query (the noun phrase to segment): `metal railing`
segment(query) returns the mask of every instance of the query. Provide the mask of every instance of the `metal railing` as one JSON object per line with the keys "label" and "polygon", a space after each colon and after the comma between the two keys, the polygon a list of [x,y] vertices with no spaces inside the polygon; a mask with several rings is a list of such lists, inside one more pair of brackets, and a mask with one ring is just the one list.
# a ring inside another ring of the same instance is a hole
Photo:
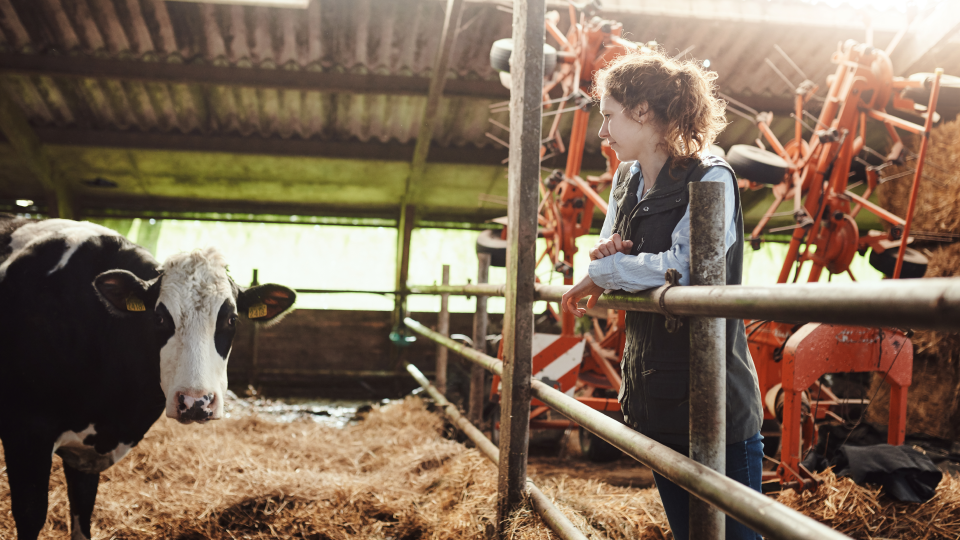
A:
{"label": "metal railing", "polygon": [[[919,279],[847,284],[811,283],[762,286],[665,286],[636,293],[610,293],[601,295],[596,307],[632,311],[656,312],[669,317],[694,316],[799,322],[815,322],[873,327],[908,327],[914,329],[960,330],[960,278],[926,278]],[[469,284],[465,285],[450,285],[412,286],[408,287],[410,294],[435,294],[504,296],[505,285],[491,284]],[[536,300],[558,302],[569,286],[536,285]]]}
{"label": "metal railing", "polygon": [[[617,293],[602,295],[597,305],[601,307],[661,313],[669,317],[694,316],[832,323],[863,326],[884,326],[960,330],[960,278],[934,278],[837,285],[816,283],[768,286],[666,286],[634,294]],[[533,378],[529,384],[532,395],[555,410],[723,512],[768,537],[787,539],[838,539],[847,537],[647,437]],[[404,322],[410,330],[451,350],[470,361],[497,375],[503,375],[502,362],[406,318]],[[471,284],[438,286],[410,286],[409,291],[414,294],[445,294],[475,296],[504,296],[506,285]],[[537,300],[557,301],[569,287],[537,285]]]}
{"label": "metal railing", "polygon": [[[625,425],[593,409],[537,380],[531,379],[531,394],[556,411],[602,438],[628,455],[646,465],[699,498],[715,506],[730,516],[768,537],[787,540],[844,539],[848,537],[777,502],[637,432]],[[405,324],[416,333],[447,347],[454,352],[498,375],[503,373],[502,362],[433,331],[410,318],[405,318]]]}
{"label": "metal railing", "polygon": [[[437,388],[430,384],[428,379],[413,365],[406,363],[406,368],[413,377],[428,393],[445,413],[469,439],[475,443],[480,451],[496,465],[500,462],[499,449],[476,427],[460,414],[456,406],[448,402],[444,396]],[[564,540],[588,540],[560,510],[556,508],[529,477],[526,481],[527,491],[534,509],[549,526]]]}

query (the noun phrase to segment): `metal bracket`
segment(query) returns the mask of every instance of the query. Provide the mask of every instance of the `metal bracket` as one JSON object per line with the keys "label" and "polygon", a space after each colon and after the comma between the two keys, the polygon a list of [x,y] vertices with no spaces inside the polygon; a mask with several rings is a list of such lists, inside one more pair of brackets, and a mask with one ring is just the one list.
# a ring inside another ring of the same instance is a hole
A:
{"label": "metal bracket", "polygon": [[680,285],[679,281],[682,276],[677,270],[670,268],[665,273],[665,284],[656,290],[656,299],[659,307],[660,313],[666,317],[665,327],[668,332],[674,333],[679,329],[682,324],[680,317],[674,315],[666,308],[665,301],[665,293],[672,287]]}

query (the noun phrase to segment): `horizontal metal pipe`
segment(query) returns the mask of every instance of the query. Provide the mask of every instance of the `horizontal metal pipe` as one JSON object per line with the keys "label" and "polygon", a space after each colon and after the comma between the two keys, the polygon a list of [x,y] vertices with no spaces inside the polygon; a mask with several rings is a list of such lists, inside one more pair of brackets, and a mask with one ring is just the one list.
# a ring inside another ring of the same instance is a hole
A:
{"label": "horizontal metal pipe", "polygon": [[527,479],[526,485],[531,504],[536,512],[540,515],[541,519],[561,538],[565,540],[587,540],[587,537],[577,529],[575,525],[568,519],[530,479]]}
{"label": "horizontal metal pipe", "polygon": [[692,460],[575,400],[535,379],[531,387],[532,394],[547,405],[651,468],[699,498],[713,505],[766,537],[785,540],[844,539],[848,537],[773,500]]}
{"label": "horizontal metal pipe", "polygon": [[[782,284],[766,286],[694,286],[662,287],[634,293],[607,293],[600,297],[596,307],[633,311],[653,312],[678,316],[699,316],[799,322],[815,322],[873,327],[906,327],[916,329],[960,330],[960,278],[928,278],[907,280],[885,280],[881,282],[841,284],[822,283]],[[410,288],[411,293],[502,296],[503,285],[485,285],[416,286]],[[569,286],[559,285],[537,285],[537,301],[558,301]]]}
{"label": "horizontal metal pipe", "polygon": [[[727,514],[769,538],[788,540],[842,540],[848,537],[775,501],[680,454],[533,378],[531,382],[531,394],[547,405],[651,468],[703,500],[716,506]],[[446,346],[462,346],[407,317],[406,325],[421,335]],[[503,364],[497,359],[478,353],[467,357],[492,371]]]}
{"label": "horizontal metal pipe", "polygon": [[405,318],[404,322],[407,327],[419,334],[430,339],[435,342],[445,346],[460,355],[480,365],[486,369],[498,375],[502,375],[503,365],[501,361],[486,355],[466,345],[435,332],[411,318]]}
{"label": "horizontal metal pipe", "polygon": [[429,381],[417,367],[405,362],[405,367],[411,375],[439,406],[443,408],[445,413],[469,439],[473,441],[481,452],[495,464],[499,462],[499,452],[497,447],[488,439],[484,436],[482,432],[461,415],[457,408],[446,399]]}
{"label": "horizontal metal pipe", "polygon": [[[460,414],[459,410],[444,397],[414,365],[405,362],[408,371],[413,377],[445,412],[445,413],[477,447],[483,454],[495,464],[499,464],[499,450],[481,431]],[[564,540],[588,540],[576,527],[546,496],[528,477],[526,485],[533,508],[556,534]]]}

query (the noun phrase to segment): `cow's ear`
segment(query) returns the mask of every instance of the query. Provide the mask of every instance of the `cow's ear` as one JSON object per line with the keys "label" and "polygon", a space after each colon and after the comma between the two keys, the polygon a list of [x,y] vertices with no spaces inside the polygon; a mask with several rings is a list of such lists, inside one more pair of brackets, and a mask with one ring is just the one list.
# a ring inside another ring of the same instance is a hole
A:
{"label": "cow's ear", "polygon": [[294,303],[296,299],[296,292],[284,286],[275,284],[264,284],[249,288],[240,292],[237,301],[238,311],[253,320],[260,322],[270,321],[285,313]]}
{"label": "cow's ear", "polygon": [[102,301],[113,314],[124,315],[134,312],[147,311],[147,293],[151,284],[142,280],[127,270],[111,270],[98,275],[95,279],[93,285]]}

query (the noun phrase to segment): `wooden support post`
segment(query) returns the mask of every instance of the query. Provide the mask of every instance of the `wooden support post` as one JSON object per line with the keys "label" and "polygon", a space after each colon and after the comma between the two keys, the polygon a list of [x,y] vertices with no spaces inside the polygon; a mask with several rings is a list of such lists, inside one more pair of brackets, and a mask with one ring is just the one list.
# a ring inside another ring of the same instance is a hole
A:
{"label": "wooden support post", "polygon": [[51,216],[66,219],[74,219],[76,215],[73,206],[73,199],[66,183],[48,157],[44,148],[19,106],[4,92],[0,90],[0,130],[15,150],[22,161],[41,183],[48,199],[48,212]]}
{"label": "wooden support post", "polygon": [[[442,394],[446,395],[447,389],[447,378],[448,350],[445,346],[438,344],[436,354],[435,385]],[[450,332],[449,327],[449,293],[441,293],[441,305],[438,320],[438,332],[445,337],[449,337]],[[443,265],[442,276],[442,285],[450,285],[450,265]]]}
{"label": "wooden support post", "polygon": [[530,385],[532,366],[533,305],[535,294],[535,278],[537,223],[540,171],[540,148],[542,113],[543,59],[545,0],[515,0],[513,11],[513,52],[511,60],[510,141],[508,204],[508,227],[505,294],[506,302],[503,325],[504,370],[502,379],[500,459],[498,480],[497,531],[501,538],[505,536],[507,517],[522,504],[526,488],[527,451],[529,439]]}
{"label": "wooden support post", "polygon": [[[396,276],[394,289],[395,293],[395,303],[392,321],[392,327],[395,331],[403,324],[403,320],[406,315],[407,281],[408,281],[411,237],[416,218],[416,207],[412,205],[403,205],[398,221],[396,252]],[[391,348],[391,359],[394,371],[402,370],[402,365],[406,358],[406,347],[395,346]]]}
{"label": "wooden support post", "polygon": [[433,70],[427,100],[418,133],[410,170],[407,180],[403,197],[404,204],[416,202],[418,185],[425,172],[427,158],[443,92],[446,82],[446,77],[452,53],[455,46],[464,4],[464,0],[447,0],[444,23],[441,31],[440,42],[440,47],[434,59]]}
{"label": "wooden support post", "polygon": [[[468,418],[475,425],[481,425],[483,413],[485,390],[485,371],[479,364],[471,363],[471,376]],[[477,295],[476,300],[476,311],[473,324],[473,333],[474,349],[487,355],[486,344],[487,327],[488,323],[487,296]],[[488,284],[491,257],[490,253],[478,253],[478,273],[477,284]]]}
{"label": "wooden support post", "polygon": [[409,270],[410,246],[412,232],[415,223],[416,209],[415,205],[405,205],[402,210],[398,222],[397,245],[397,254],[395,288],[396,293],[393,322],[394,326],[400,324],[404,316],[403,310],[405,309],[406,289]]}

